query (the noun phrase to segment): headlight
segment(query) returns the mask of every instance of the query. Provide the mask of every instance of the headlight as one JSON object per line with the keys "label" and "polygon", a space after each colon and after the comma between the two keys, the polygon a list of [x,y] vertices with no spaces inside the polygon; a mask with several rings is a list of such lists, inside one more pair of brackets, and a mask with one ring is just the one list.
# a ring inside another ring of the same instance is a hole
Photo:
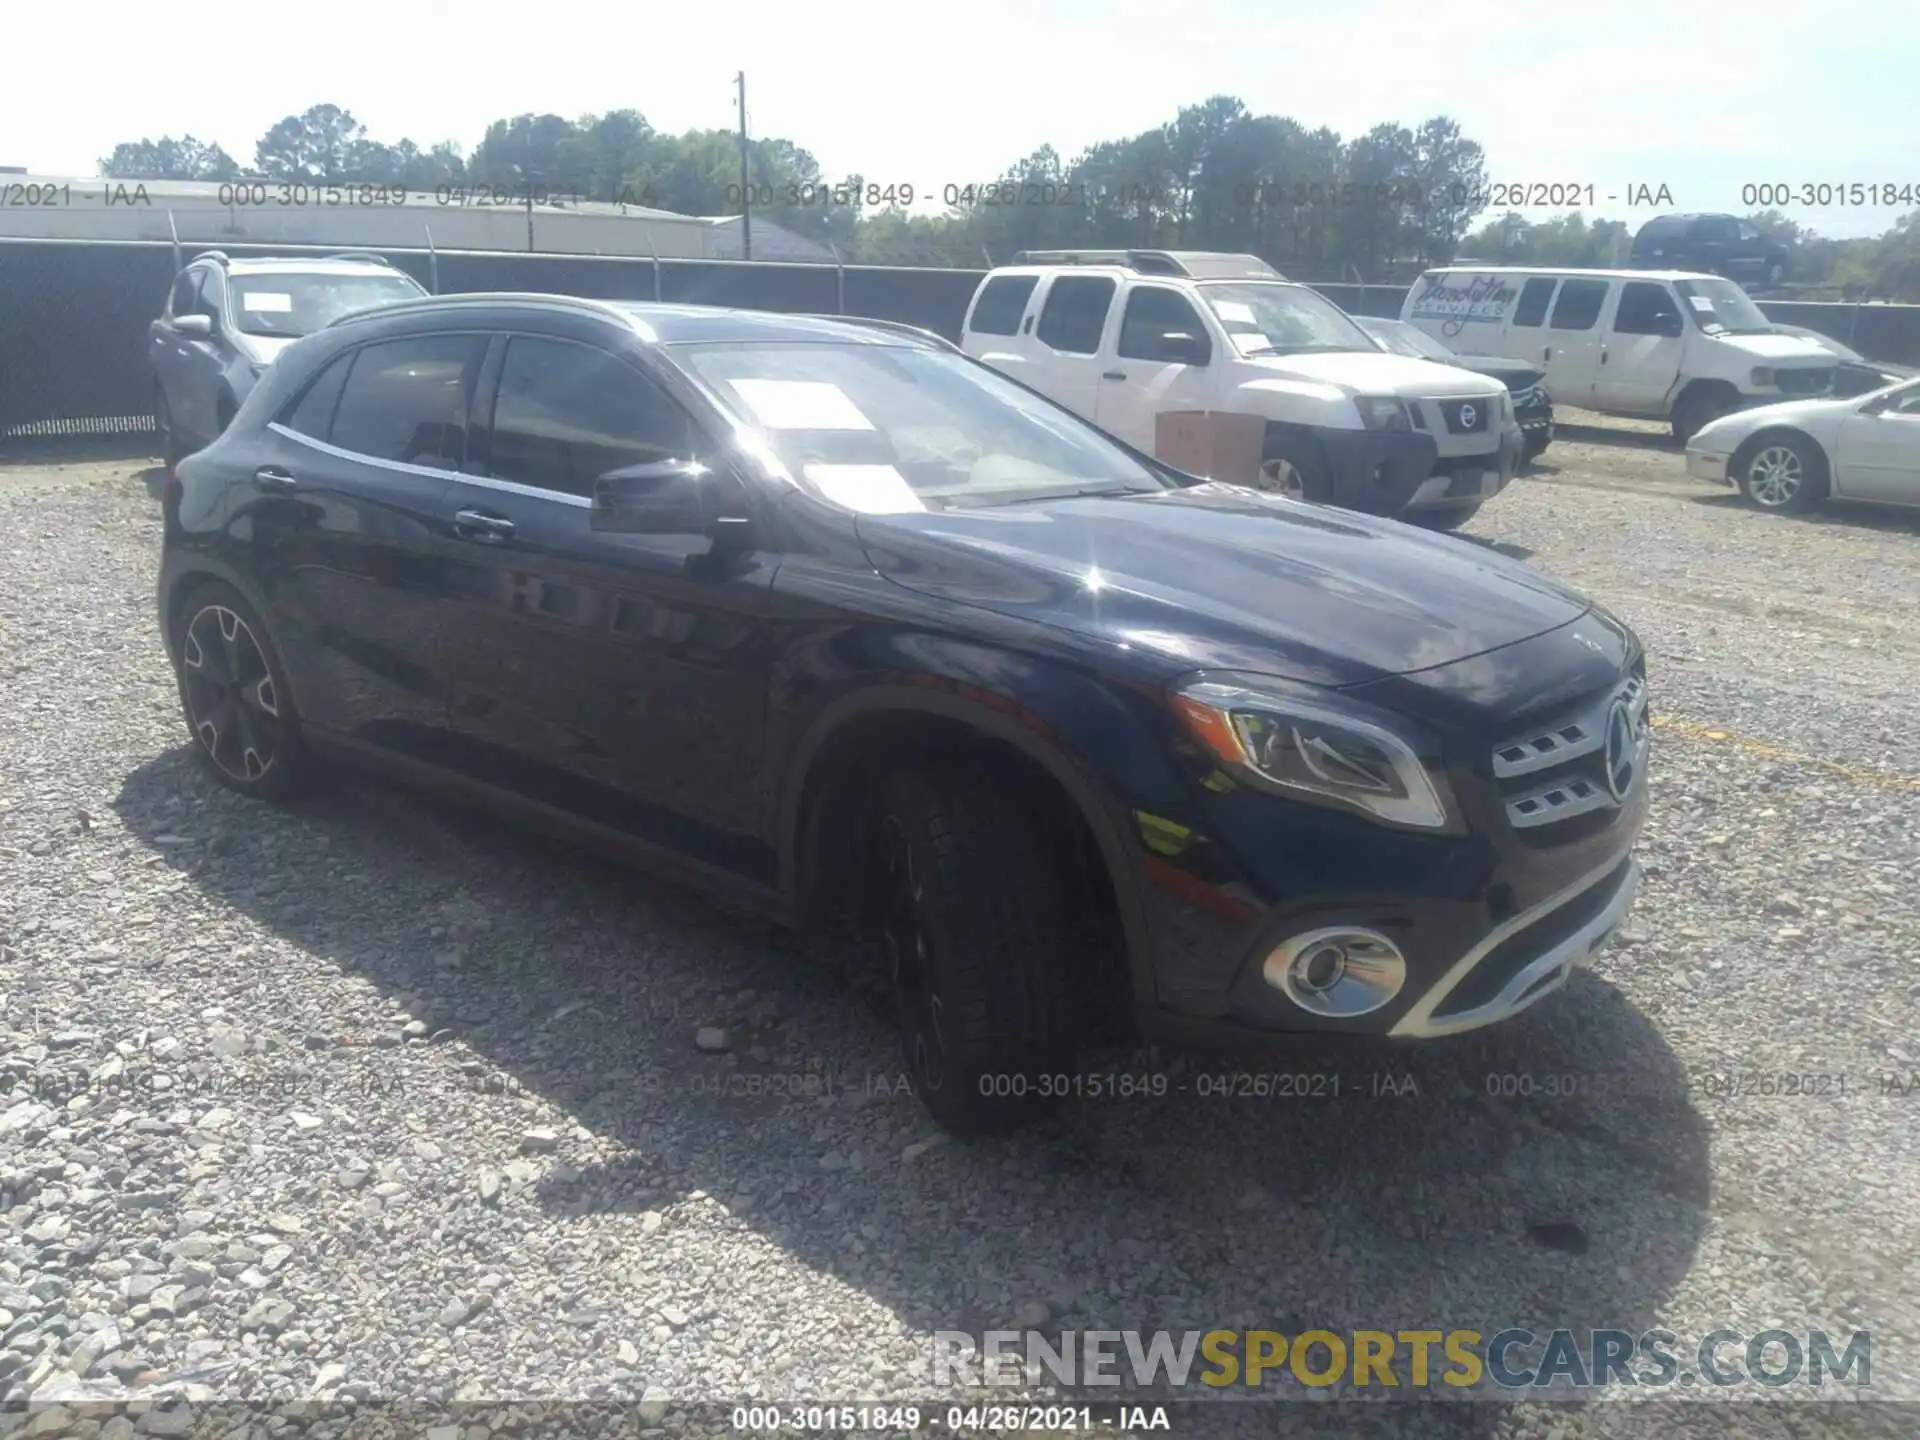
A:
{"label": "headlight", "polygon": [[1412,427],[1405,404],[1396,397],[1354,397],[1363,427],[1370,430],[1409,431]]}
{"label": "headlight", "polygon": [[1761,366],[1753,368],[1750,375],[1750,383],[1756,387],[1770,387],[1774,385],[1776,380],[1775,373],[1770,367]]}
{"label": "headlight", "polygon": [[1231,771],[1293,798],[1355,811],[1390,824],[1438,830],[1448,825],[1448,809],[1427,769],[1407,742],[1351,703],[1320,693],[1304,693],[1282,682],[1260,677],[1215,676],[1191,681],[1176,692],[1173,703],[1190,733]]}

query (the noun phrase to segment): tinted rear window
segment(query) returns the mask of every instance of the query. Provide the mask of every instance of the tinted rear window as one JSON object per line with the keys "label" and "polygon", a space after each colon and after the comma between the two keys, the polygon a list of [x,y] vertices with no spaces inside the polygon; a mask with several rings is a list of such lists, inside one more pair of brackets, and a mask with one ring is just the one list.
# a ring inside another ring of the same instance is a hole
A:
{"label": "tinted rear window", "polygon": [[1598,318],[1609,289],[1609,282],[1604,280],[1568,279],[1563,281],[1548,327],[1555,330],[1579,331],[1591,328]]}
{"label": "tinted rear window", "polygon": [[1114,279],[1098,276],[1060,276],[1055,278],[1049,289],[1042,313],[1036,325],[1036,336],[1045,344],[1056,350],[1072,353],[1091,354],[1098,351],[1107,315],[1117,288]]}
{"label": "tinted rear window", "polygon": [[1038,276],[997,276],[988,280],[977,301],[968,328],[975,333],[1006,335],[1015,334],[1037,282]]}
{"label": "tinted rear window", "polygon": [[1534,277],[1525,282],[1511,323],[1515,326],[1526,327],[1538,327],[1546,316],[1548,305],[1558,281],[1553,277]]}
{"label": "tinted rear window", "polygon": [[428,335],[371,344],[357,351],[328,434],[332,444],[376,459],[457,470],[464,454],[467,370],[484,338],[471,335]]}

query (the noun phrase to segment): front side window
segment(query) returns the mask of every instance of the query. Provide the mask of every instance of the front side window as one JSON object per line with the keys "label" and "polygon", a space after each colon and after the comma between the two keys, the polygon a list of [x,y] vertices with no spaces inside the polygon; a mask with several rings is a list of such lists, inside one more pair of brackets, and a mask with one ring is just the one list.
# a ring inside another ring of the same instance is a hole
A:
{"label": "front side window", "polygon": [[1188,335],[1192,342],[1203,348],[1206,358],[1189,359],[1185,363],[1205,364],[1211,358],[1206,328],[1191,304],[1177,291],[1157,286],[1139,286],[1129,294],[1123,314],[1117,349],[1120,357],[1156,361],[1169,361],[1166,337],[1173,335]]}
{"label": "front side window", "polygon": [[1681,319],[1678,303],[1666,286],[1652,282],[1632,281],[1624,286],[1613,325],[1615,333],[1639,335],[1676,335],[1680,333]]}
{"label": "front side window", "polygon": [[333,445],[377,459],[456,471],[464,456],[467,374],[485,340],[477,335],[430,335],[374,343],[355,351],[327,438]]}
{"label": "front side window", "polygon": [[508,343],[492,413],[487,472],[495,478],[590,498],[597,478],[615,469],[673,459],[691,458],[696,449],[696,431],[687,413],[651,380],[612,354],[589,346],[539,337],[515,336]]}
{"label": "front side window", "polygon": [[424,296],[425,291],[408,278],[397,274],[362,276],[299,272],[278,274],[249,274],[230,277],[232,294],[231,309],[235,328],[246,334],[274,338],[297,338],[318,330],[345,314]]}
{"label": "front side window", "polygon": [[1035,329],[1036,338],[1054,350],[1078,354],[1097,354],[1104,329],[1107,315],[1117,288],[1113,278],[1097,276],[1058,276],[1052,283]]}
{"label": "front side window", "polygon": [[1378,350],[1373,341],[1345,312],[1317,292],[1304,286],[1271,282],[1228,281],[1199,283],[1198,292],[1227,332],[1229,339],[1243,356],[1366,351]]}
{"label": "front side window", "polygon": [[767,459],[819,495],[849,509],[875,513],[986,506],[1068,494],[1116,494],[1174,489],[1176,480],[1140,461],[1082,420],[966,357],[915,347],[824,343],[676,344],[675,358],[717,393],[723,404],[761,438]]}
{"label": "front side window", "polygon": [[1763,313],[1736,283],[1724,279],[1676,280],[1674,287],[1688,313],[1702,330],[1710,334],[1728,333],[1741,335],[1770,333],[1773,328]]}

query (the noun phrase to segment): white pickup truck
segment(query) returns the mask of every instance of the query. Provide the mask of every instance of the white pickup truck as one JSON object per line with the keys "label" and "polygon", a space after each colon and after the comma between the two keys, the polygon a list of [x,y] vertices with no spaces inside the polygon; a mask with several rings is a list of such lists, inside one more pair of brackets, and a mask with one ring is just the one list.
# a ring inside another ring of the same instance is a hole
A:
{"label": "white pickup truck", "polygon": [[1139,250],[1024,253],[986,275],[972,299],[962,333],[963,350],[1064,405],[1141,451],[1155,451],[1157,417],[1165,412],[1224,411],[1258,415],[1267,422],[1259,482],[1292,496],[1451,529],[1510,483],[1523,442],[1503,383],[1458,367],[1386,352],[1338,307],[1308,286],[1292,283],[1254,256]]}

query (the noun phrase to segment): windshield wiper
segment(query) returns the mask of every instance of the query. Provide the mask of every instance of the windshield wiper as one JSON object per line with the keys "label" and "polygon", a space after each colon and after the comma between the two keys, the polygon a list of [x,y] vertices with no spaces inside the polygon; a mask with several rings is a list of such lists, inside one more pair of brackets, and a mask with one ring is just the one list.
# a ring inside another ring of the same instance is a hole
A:
{"label": "windshield wiper", "polygon": [[1126,495],[1163,494],[1160,487],[1096,486],[1092,487],[1071,487],[997,494],[985,493],[975,496],[960,494],[939,497],[952,508],[990,508],[995,506],[1073,498],[1093,498]]}

